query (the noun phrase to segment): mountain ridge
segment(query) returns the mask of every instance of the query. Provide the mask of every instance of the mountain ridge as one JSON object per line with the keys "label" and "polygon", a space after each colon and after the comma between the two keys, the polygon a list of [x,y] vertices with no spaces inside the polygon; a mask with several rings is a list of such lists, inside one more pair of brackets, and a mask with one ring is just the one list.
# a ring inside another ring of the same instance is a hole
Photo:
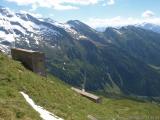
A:
{"label": "mountain ridge", "polygon": [[46,58],[47,70],[54,75],[58,77],[62,80],[69,84],[77,87],[81,87],[83,83],[83,73],[85,70],[87,79],[86,86],[86,90],[90,90],[96,92],[98,92],[104,95],[113,94],[120,95],[135,96],[160,97],[160,87],[159,89],[160,81],[160,75],[159,71],[154,68],[158,68],[160,64],[160,60],[159,55],[160,51],[159,47],[160,43],[160,34],[134,26],[127,26],[120,28],[107,28],[105,32],[98,32],[92,28],[85,24],[79,21],[75,20],[69,21],[66,23],[59,23],[53,20],[49,19],[37,18],[33,16],[26,13],[20,14],[16,13],[12,13],[12,16],[8,17],[1,13],[0,19],[1,23],[3,23],[0,27],[0,32],[1,36],[0,43],[0,48],[4,53],[5,51],[9,52],[9,49],[13,44],[16,39],[15,46],[21,48],[36,50],[46,53]]}

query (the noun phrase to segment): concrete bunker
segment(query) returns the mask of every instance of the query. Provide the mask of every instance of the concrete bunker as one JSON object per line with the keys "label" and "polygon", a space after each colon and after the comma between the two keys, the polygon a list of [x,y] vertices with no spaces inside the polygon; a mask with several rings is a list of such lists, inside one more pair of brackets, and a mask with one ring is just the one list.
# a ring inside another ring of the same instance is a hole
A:
{"label": "concrete bunker", "polygon": [[42,76],[46,76],[45,63],[45,55],[44,53],[30,50],[23,49],[17,48],[12,48],[11,51],[12,58],[15,60],[22,62],[23,65],[28,69]]}

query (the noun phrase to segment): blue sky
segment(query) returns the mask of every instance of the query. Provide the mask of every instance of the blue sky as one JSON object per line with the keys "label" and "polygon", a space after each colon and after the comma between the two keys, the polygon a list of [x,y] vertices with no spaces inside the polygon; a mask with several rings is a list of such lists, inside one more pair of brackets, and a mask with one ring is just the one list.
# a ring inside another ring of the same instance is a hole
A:
{"label": "blue sky", "polygon": [[94,27],[99,27],[113,25],[134,23],[143,22],[149,22],[158,23],[159,25],[160,11],[160,0],[1,0],[0,3],[1,5],[9,8],[16,11],[21,11],[19,10],[27,11],[33,13],[38,14],[44,17],[49,17],[57,21],[61,22],[65,22],[69,20],[79,20],[84,22]]}

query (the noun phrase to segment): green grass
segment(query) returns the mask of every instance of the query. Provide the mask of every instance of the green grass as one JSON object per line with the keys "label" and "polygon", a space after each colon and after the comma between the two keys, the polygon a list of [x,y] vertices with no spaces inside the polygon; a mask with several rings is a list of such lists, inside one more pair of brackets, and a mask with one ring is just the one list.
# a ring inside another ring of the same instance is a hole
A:
{"label": "green grass", "polygon": [[27,70],[18,62],[12,60],[1,54],[0,55],[0,120],[40,120],[39,114],[30,107],[19,92],[22,91],[26,93],[39,105],[52,112],[58,116],[67,120],[88,120],[86,116],[91,115],[95,117],[99,120],[110,120],[114,119],[119,120],[135,120],[140,118],[142,120],[150,120],[150,117],[156,118],[160,118],[160,104],[155,104],[148,102],[140,102],[127,99],[119,99],[103,98],[103,102],[100,104],[96,104],[91,101],[87,99],[82,97],[71,90],[69,85],[67,85],[62,82],[57,78],[53,76],[49,76],[48,78],[43,78]]}

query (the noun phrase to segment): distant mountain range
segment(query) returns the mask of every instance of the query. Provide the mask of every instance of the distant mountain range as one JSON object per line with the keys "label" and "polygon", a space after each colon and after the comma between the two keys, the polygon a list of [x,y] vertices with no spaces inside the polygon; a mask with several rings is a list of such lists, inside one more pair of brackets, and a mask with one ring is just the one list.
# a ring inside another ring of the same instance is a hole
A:
{"label": "distant mountain range", "polygon": [[144,29],[149,30],[159,33],[160,33],[160,25],[158,25],[150,23],[145,23],[136,25],[134,26],[142,28]]}
{"label": "distant mountain range", "polygon": [[159,26],[157,25],[147,24],[131,26],[127,26],[116,28],[109,27],[104,30],[100,32],[77,20],[72,20],[65,23],[60,23],[48,18],[38,18],[35,16],[25,12],[15,13],[1,6],[0,11],[0,47],[1,51],[8,53],[10,46],[14,46],[18,47],[27,49],[38,50],[46,53],[46,60],[48,71],[53,74],[60,78],[67,83],[77,87],[81,87],[84,82],[84,73],[86,73],[86,89],[101,93],[104,95],[124,95],[137,96],[160,97],[160,41]]}
{"label": "distant mountain range", "polygon": [[[154,32],[160,33],[160,25],[155,24],[151,23],[143,23],[139,24],[136,24],[131,26],[139,27],[143,29],[150,30]],[[104,32],[105,31],[107,27],[99,27],[95,28],[98,32]],[[117,27],[113,27],[115,28],[119,28],[124,27],[126,26],[119,26]]]}

